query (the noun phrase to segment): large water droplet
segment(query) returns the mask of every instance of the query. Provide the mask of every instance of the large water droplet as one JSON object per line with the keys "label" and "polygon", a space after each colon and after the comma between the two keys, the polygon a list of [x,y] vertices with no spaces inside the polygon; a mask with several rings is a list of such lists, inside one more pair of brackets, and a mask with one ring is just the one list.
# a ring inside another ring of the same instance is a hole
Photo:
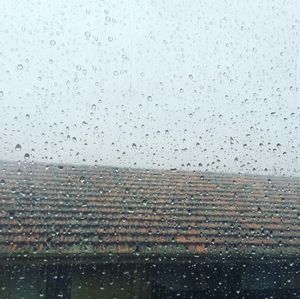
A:
{"label": "large water droplet", "polygon": [[16,152],[17,151],[20,151],[21,149],[21,145],[19,144],[18,143],[15,147]]}

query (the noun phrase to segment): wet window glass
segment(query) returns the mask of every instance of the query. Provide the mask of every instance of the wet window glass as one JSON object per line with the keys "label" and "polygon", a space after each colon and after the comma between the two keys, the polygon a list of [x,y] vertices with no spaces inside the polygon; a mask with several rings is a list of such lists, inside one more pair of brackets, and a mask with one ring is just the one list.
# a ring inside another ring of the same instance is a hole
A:
{"label": "wet window glass", "polygon": [[299,49],[300,1],[256,0],[249,2],[233,0],[207,1],[152,0],[80,1],[4,1],[1,6],[0,21],[0,299],[25,299],[46,298],[88,299],[241,298],[300,298],[300,144]]}

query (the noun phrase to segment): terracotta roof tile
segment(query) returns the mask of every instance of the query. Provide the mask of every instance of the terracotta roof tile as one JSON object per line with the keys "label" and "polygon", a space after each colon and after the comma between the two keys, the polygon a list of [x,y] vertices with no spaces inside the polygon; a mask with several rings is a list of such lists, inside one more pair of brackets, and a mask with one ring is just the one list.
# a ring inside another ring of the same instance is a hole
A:
{"label": "terracotta roof tile", "polygon": [[109,168],[105,167],[71,166],[67,165],[23,164],[1,162],[0,167],[0,253],[25,252],[96,253],[127,253],[137,251],[147,253],[163,252],[207,255],[205,254],[231,252],[235,254],[251,253],[264,254],[300,254],[300,178],[246,176],[229,174]]}

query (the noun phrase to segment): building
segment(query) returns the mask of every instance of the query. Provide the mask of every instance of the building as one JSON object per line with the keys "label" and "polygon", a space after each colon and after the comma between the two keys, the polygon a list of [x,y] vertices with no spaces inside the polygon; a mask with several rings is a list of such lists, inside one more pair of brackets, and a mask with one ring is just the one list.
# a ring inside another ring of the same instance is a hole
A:
{"label": "building", "polygon": [[0,162],[0,298],[48,298],[96,299],[101,298],[230,298],[300,298],[300,178],[252,176],[247,175],[134,169],[24,163]]}

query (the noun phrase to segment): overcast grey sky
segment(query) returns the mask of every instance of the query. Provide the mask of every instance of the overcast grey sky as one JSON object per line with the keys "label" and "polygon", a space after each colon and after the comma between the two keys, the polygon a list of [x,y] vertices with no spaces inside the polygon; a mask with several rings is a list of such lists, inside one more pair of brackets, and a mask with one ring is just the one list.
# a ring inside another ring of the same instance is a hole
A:
{"label": "overcast grey sky", "polygon": [[1,2],[0,51],[0,160],[25,160],[24,155],[29,154],[29,161],[106,165],[153,168],[171,168],[266,174],[300,175],[299,151],[300,147],[299,57],[300,1],[265,0],[249,1],[184,1],[180,0],[152,1],[143,0],[109,1],[7,1]]}

